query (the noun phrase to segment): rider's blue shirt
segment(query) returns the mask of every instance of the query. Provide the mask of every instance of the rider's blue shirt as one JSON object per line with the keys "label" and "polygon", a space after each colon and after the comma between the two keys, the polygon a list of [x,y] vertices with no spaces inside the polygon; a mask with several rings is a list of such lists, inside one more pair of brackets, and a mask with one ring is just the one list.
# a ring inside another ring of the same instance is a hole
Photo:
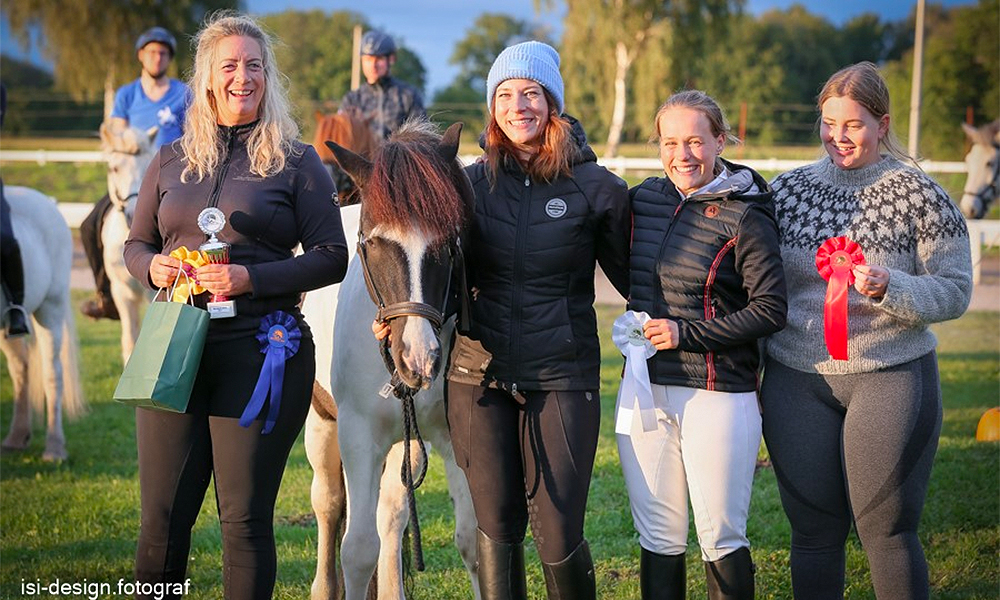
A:
{"label": "rider's blue shirt", "polygon": [[169,143],[181,137],[184,118],[190,97],[190,90],[184,83],[171,78],[169,88],[162,98],[155,102],[149,99],[143,91],[140,80],[136,80],[119,88],[116,94],[111,116],[127,120],[129,126],[145,130],[155,126],[160,127],[154,142],[156,147]]}

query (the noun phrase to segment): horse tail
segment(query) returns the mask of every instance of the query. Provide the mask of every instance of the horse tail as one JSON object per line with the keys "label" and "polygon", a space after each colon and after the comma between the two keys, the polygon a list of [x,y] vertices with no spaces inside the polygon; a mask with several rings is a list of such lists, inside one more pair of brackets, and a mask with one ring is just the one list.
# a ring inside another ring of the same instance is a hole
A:
{"label": "horse tail", "polygon": [[[43,415],[43,421],[47,410],[46,403],[44,364],[39,345],[34,335],[25,337],[25,347],[27,353],[26,360],[27,365],[26,388],[27,396],[30,400],[33,415]],[[33,329],[37,331],[38,323],[32,318]]]}
{"label": "horse tail", "polygon": [[67,419],[74,419],[87,413],[87,407],[80,376],[79,361],[79,343],[75,321],[71,308],[67,306],[66,317],[63,324],[63,342],[60,355],[63,368],[63,379],[64,387],[63,410]]}
{"label": "horse tail", "polygon": [[[67,318],[63,324],[62,346],[60,350],[60,360],[62,364],[63,386],[62,414],[69,420],[85,415],[87,409],[79,372],[79,344],[72,312],[67,305]],[[46,415],[45,367],[39,343],[32,335],[27,341],[28,361],[27,392],[31,401],[33,414],[38,415]],[[33,324],[36,329],[39,324],[35,320]]]}

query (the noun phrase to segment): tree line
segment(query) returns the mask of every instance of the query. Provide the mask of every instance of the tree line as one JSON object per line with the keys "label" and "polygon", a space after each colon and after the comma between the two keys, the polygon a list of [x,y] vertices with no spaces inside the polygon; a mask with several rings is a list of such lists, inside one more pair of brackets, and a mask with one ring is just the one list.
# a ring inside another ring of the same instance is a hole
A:
{"label": "tree line", "polygon": [[[582,120],[592,141],[605,142],[606,152],[613,153],[618,143],[647,141],[656,107],[672,92],[684,88],[701,88],[720,100],[735,127],[742,114],[746,140],[750,144],[812,144],[815,139],[815,97],[824,80],[841,66],[867,59],[879,64],[890,86],[896,133],[907,133],[914,38],[914,15],[894,22],[866,12],[838,26],[798,5],[754,15],[745,12],[742,0],[567,0],[561,39],[555,39],[548,27],[497,12],[481,14],[454,47],[450,60],[459,73],[443,90],[424,90],[432,114],[443,120],[465,120],[471,133],[480,130],[485,117],[485,77],[494,58],[507,44],[538,38],[559,48],[566,85],[567,110]],[[75,101],[95,103],[103,96],[106,85],[118,86],[137,76],[133,38],[149,25],[161,24],[178,34],[179,46],[174,68],[180,76],[191,66],[190,38],[207,12],[221,8],[239,8],[239,0],[180,0],[169,3],[123,0],[113,3],[79,3],[72,0],[21,0],[0,6],[16,33],[26,39],[31,25],[43,31],[46,53],[54,65],[54,88],[67,92]],[[1000,117],[1000,0],[978,0],[974,3],[948,8],[933,3],[927,6],[921,134],[921,153],[940,160],[961,157],[964,143],[958,124],[969,117],[977,125]],[[261,18],[282,42],[276,50],[296,105],[310,112],[298,116],[309,130],[314,107],[332,110],[349,88],[353,27],[370,25],[363,15],[352,11],[290,10]],[[424,89],[427,67],[407,46],[405,37],[393,31],[400,48],[394,74]],[[2,76],[10,89],[19,73],[8,59]],[[551,5],[554,0],[536,0],[536,6]]]}

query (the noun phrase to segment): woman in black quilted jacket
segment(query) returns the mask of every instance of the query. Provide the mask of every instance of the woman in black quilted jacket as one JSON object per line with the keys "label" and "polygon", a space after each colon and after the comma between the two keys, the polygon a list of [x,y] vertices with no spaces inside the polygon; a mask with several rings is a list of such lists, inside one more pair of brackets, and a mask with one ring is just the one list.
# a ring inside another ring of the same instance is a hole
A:
{"label": "woman in black quilted jacket", "polygon": [[761,438],[761,421],[757,400],[759,353],[758,340],[783,328],[786,315],[786,293],[770,187],[754,170],[720,159],[730,131],[718,103],[701,91],[684,91],[671,96],[655,115],[656,138],[666,177],[650,178],[630,191],[633,215],[629,309],[637,312],[645,336],[656,350],[647,363],[654,416],[644,428],[640,409],[617,426],[620,457],[641,548],[640,580],[643,600],[685,598],[685,556],[688,534],[688,496],[691,502],[711,600],[753,598],[753,572],[746,527],[755,464]]}
{"label": "woman in black quilted jacket", "polygon": [[597,261],[623,296],[627,293],[630,220],[626,183],[598,165],[578,122],[563,113],[563,87],[557,51],[544,43],[529,41],[509,47],[498,56],[489,73],[487,100],[491,116],[483,137],[484,159],[466,169],[475,193],[474,215],[468,234],[467,267],[472,327],[456,336],[447,377],[448,418],[456,460],[467,476],[478,523],[479,581],[483,599],[527,598],[522,544],[529,524],[541,559],[549,598],[589,600],[597,597],[593,564],[584,533],[584,515],[598,439],[600,355],[594,304],[594,274]]}

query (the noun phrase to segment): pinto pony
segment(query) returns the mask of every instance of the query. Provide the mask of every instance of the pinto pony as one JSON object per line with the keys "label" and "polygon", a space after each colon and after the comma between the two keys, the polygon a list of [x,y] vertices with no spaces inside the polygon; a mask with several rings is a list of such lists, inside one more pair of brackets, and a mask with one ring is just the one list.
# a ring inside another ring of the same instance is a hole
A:
{"label": "pinto pony", "polygon": [[[337,404],[337,421],[323,419],[324,410],[314,404],[306,423],[306,451],[315,472],[311,494],[319,531],[318,565],[311,598],[334,598],[336,581],[332,560],[336,541],[329,501],[336,494],[334,474],[326,472],[338,437],[346,485],[347,522],[341,552],[346,600],[363,599],[376,566],[378,598],[402,598],[402,535],[408,521],[407,496],[400,474],[408,448],[403,441],[403,418],[400,402],[385,390],[390,378],[387,365],[394,371],[392,382],[406,386],[413,395],[415,417],[423,436],[443,458],[456,517],[455,541],[468,571],[475,598],[480,597],[476,572],[475,519],[466,479],[454,459],[446,420],[441,369],[454,324],[441,318],[452,288],[453,264],[473,202],[472,189],[456,157],[461,124],[452,125],[442,138],[427,121],[407,123],[374,153],[371,160],[331,143],[337,162],[360,188],[360,249],[353,259],[337,296],[330,377],[331,393]],[[376,316],[392,321],[391,345],[382,350],[369,329]],[[330,306],[330,300],[308,296],[303,311],[309,319],[311,305]],[[415,471],[424,466],[418,450],[408,464]],[[317,335],[317,357],[323,352]],[[317,360],[317,371],[328,366]]]}

